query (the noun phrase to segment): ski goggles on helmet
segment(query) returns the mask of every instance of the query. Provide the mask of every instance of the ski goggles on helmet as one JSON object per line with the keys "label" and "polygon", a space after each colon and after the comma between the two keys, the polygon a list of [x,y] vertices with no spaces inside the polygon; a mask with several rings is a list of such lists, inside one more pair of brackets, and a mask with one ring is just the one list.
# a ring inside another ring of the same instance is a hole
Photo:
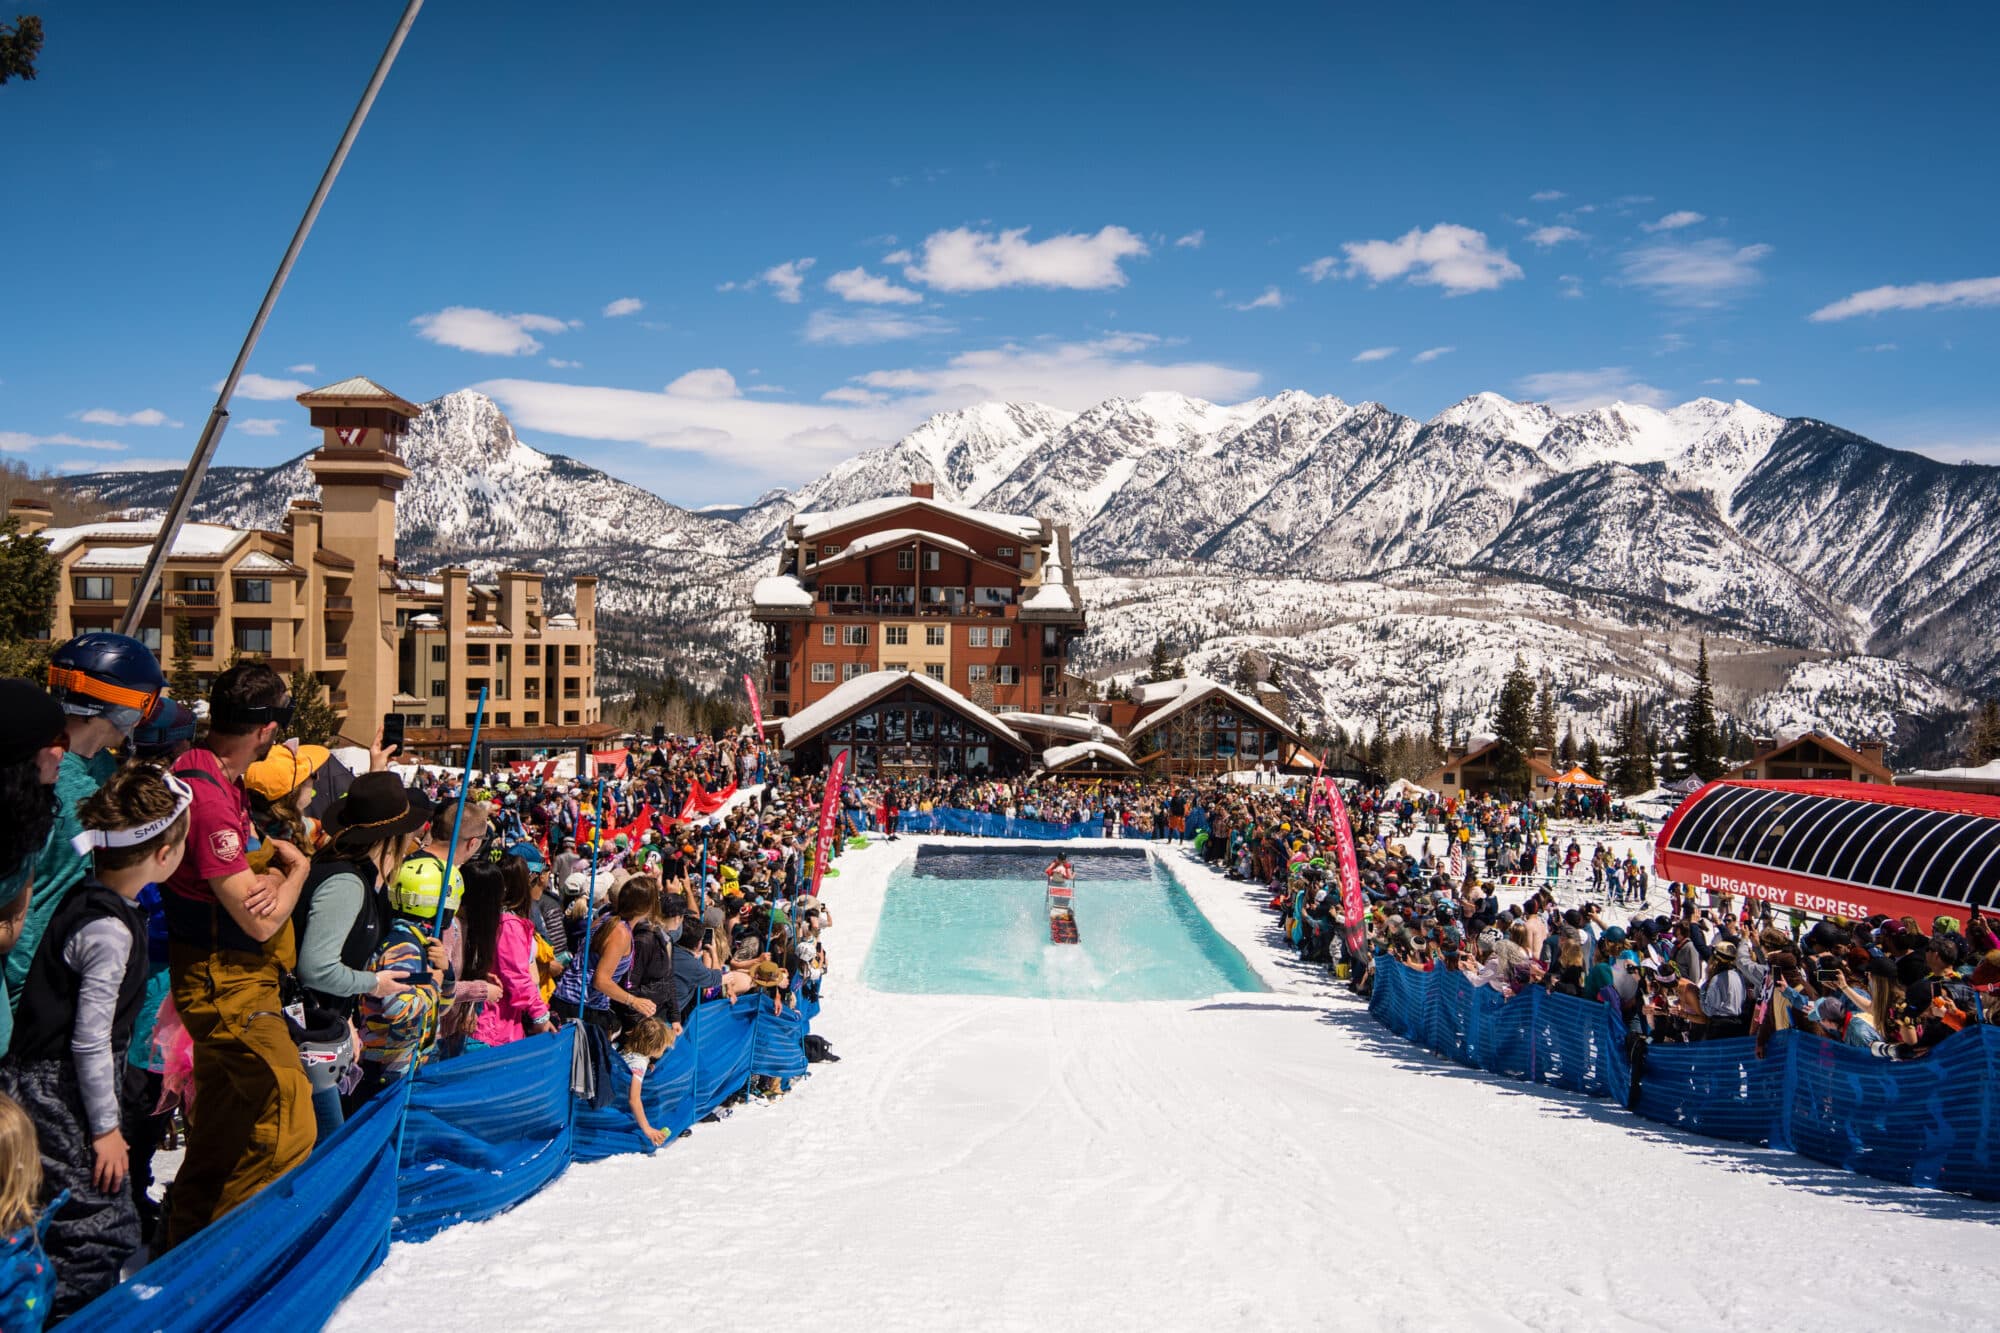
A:
{"label": "ski goggles on helmet", "polygon": [[294,716],[295,701],[288,695],[281,703],[266,705],[211,705],[214,720],[230,727],[259,727],[274,721],[282,729],[289,726]]}
{"label": "ski goggles on helmet", "polygon": [[122,725],[124,730],[129,731],[157,711],[163,691],[132,688],[104,680],[77,669],[51,665],[48,669],[48,688],[63,700],[66,710],[73,710],[80,706],[88,708],[88,715],[109,716],[115,723],[128,714],[132,720]]}

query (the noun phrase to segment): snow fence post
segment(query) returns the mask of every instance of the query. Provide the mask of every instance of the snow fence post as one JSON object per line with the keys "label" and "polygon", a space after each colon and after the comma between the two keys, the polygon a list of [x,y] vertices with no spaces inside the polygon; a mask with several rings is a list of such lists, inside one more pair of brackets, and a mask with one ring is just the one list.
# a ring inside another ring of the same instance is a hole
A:
{"label": "snow fence post", "polygon": [[[1773,1035],[1773,1040],[1784,1042],[1784,1062],[1776,1116],[1768,1131],[1768,1143],[1771,1148],[1796,1152],[1793,1136],[1793,1105],[1798,1083],[1798,1064],[1802,1044],[1796,1031],[1788,1030]],[[1743,1086],[1748,1087],[1749,1081],[1746,1073]]]}

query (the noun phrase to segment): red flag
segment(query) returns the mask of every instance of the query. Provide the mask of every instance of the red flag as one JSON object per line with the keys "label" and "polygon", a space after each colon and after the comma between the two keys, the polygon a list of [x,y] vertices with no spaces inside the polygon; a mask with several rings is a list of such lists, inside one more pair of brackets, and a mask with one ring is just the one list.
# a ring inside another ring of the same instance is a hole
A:
{"label": "red flag", "polygon": [[709,793],[697,779],[679,817],[684,821],[692,821],[715,813],[736,794],[737,786],[735,782],[718,792]]}
{"label": "red flag", "polygon": [[1337,785],[1329,783],[1327,794],[1334,828],[1335,849],[1342,889],[1343,915],[1345,919],[1347,954],[1353,966],[1366,947],[1365,902],[1361,887],[1356,849],[1347,808]]}
{"label": "red flag", "polygon": [[819,895],[821,878],[829,857],[836,824],[840,792],[851,751],[844,749],[837,753],[828,772],[819,822],[811,893],[815,898]]}
{"label": "red flag", "polygon": [[752,678],[747,672],[743,678],[753,716],[757,741],[761,745],[763,741],[763,723],[758,693]]}

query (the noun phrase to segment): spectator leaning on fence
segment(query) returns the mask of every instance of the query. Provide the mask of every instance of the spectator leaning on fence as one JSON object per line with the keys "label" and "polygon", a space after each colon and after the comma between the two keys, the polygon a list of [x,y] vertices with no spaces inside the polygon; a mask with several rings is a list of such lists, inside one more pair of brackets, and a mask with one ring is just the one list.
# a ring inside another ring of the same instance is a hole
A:
{"label": "spectator leaning on fence", "polygon": [[163,886],[174,1004],[193,1041],[194,1091],[186,1153],[172,1191],[166,1243],[176,1245],[243,1202],[309,1155],[315,1141],[311,1093],[285,1013],[280,979],[297,961],[290,919],[309,866],[300,850],[279,838],[268,841],[266,869],[252,869],[250,812],[240,778],[249,765],[264,757],[291,719],[292,703],[281,677],[263,663],[245,663],[218,674],[210,693],[210,730],[204,742],[177,760],[174,770],[193,793],[187,855]]}

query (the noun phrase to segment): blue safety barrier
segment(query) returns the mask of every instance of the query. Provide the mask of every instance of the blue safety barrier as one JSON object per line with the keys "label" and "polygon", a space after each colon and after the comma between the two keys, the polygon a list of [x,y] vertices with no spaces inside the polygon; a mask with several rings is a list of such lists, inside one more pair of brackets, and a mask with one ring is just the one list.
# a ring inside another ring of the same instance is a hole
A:
{"label": "blue safety barrier", "polygon": [[1981,1025],[1954,1034],[1918,1061],[1890,1061],[1818,1036],[1788,1030],[1772,1034],[1760,1058],[1753,1038],[1649,1046],[1634,1089],[1624,1027],[1613,1007],[1534,989],[1508,999],[1454,971],[1422,972],[1378,955],[1370,1011],[1392,1032],[1465,1065],[1595,1096],[1612,1096],[1646,1119],[1703,1135],[1794,1151],[1809,1158],[1886,1180],[2000,1199],[2000,1028]]}
{"label": "blue safety barrier", "polygon": [[[997,813],[938,807],[927,813],[907,809],[898,814],[898,832],[912,834],[943,834],[1048,841],[1103,837],[1103,817],[1060,822],[1012,817]],[[1150,821],[1119,829],[1123,840],[1153,840]],[[1187,839],[1208,826],[1204,811],[1190,809],[1185,834]],[[869,811],[848,810],[848,815],[858,828],[871,831],[879,826]]]}
{"label": "blue safety barrier", "polygon": [[[575,1161],[593,1161],[621,1152],[655,1151],[632,1118],[623,1086],[606,1109],[592,1111],[570,1096],[571,1031],[523,1039],[424,1066],[416,1077],[375,1097],[298,1167],[251,1200],[77,1313],[63,1328],[92,1331],[315,1330],[381,1261],[390,1241],[422,1240],[457,1221],[493,1217],[533,1195]],[[674,1048],[649,1071],[640,1092],[651,1124],[675,1137],[759,1076],[793,1079],[807,1072],[803,1042],[820,1007],[816,996],[776,1013],[767,994],[698,1006]]]}

